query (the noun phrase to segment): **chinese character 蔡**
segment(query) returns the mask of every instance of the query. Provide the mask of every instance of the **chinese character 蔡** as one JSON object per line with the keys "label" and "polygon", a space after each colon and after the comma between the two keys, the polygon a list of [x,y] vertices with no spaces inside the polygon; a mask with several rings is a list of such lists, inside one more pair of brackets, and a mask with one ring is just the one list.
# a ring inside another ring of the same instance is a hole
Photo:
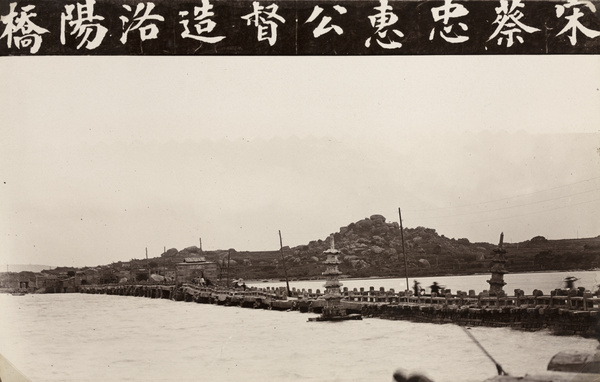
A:
{"label": "chinese character \u8521", "polygon": [[261,6],[256,0],[253,4],[253,12],[242,17],[242,19],[246,20],[248,25],[254,24],[257,29],[257,35],[258,41],[268,41],[269,45],[272,46],[277,42],[277,32],[278,24],[275,22],[285,23],[285,19],[277,14],[278,6],[275,4],[265,7]]}
{"label": "chinese character \u8521", "polygon": [[506,39],[507,47],[511,47],[514,43],[515,37],[518,42],[523,43],[524,40],[520,33],[525,32],[530,34],[541,30],[524,24],[521,20],[525,15],[517,8],[524,8],[524,4],[519,0],[510,0],[510,8],[509,5],[509,0],[500,0],[500,7],[495,8],[496,12],[498,16],[492,24],[498,24],[494,32],[487,41],[490,41],[498,36],[497,44],[501,46]]}
{"label": "chinese character \u8521", "polygon": [[[85,0],[84,4],[80,3],[76,3],[76,5],[70,4],[65,5],[65,12],[61,14],[61,30],[60,41],[64,46],[66,43],[66,27],[67,23],[71,30],[70,35],[76,35],[76,39],[80,40],[76,48],[79,49],[85,44],[85,49],[92,50],[100,46],[108,30],[106,27],[96,22],[104,20],[103,16],[94,15],[94,8],[95,0]],[[74,15],[75,7],[77,11]]]}
{"label": "chinese character \u8521", "polygon": [[[316,4],[310,16],[304,24],[311,23],[317,19],[317,17],[321,16],[321,20],[318,25],[313,31],[313,36],[317,38],[331,31],[333,31],[339,35],[343,34],[343,30],[340,26],[336,25],[330,25],[333,17],[326,15],[321,15],[325,9],[317,5]],[[338,14],[342,15],[347,13],[347,9],[344,7],[338,5],[334,5],[333,8]]]}
{"label": "chinese character \u8521", "polygon": [[[133,31],[138,30],[141,41],[157,38],[159,30],[156,24],[149,21],[164,21],[164,17],[151,13],[155,6],[153,2],[147,2],[146,4],[138,3],[133,16],[133,20],[131,20],[125,16],[120,16],[123,26],[123,33],[120,40],[123,45],[127,42],[128,34]],[[122,4],[123,8],[130,12],[133,10],[128,4]],[[143,9],[143,15],[141,13]]]}
{"label": "chinese character \u8521", "polygon": [[[226,36],[208,36],[205,34],[210,34],[216,26],[216,24],[211,18],[216,15],[212,12],[213,7],[208,0],[202,0],[202,7],[195,6],[193,13],[194,16],[193,20],[195,23],[193,26],[195,30],[195,34],[191,33],[189,26],[190,20],[185,19],[179,22],[183,26],[184,30],[181,34],[182,38],[189,38],[208,43],[216,43],[224,39]],[[180,11],[179,14],[182,18],[189,16],[189,11]]]}
{"label": "chinese character \u8521", "polygon": [[17,49],[28,48],[30,53],[34,54],[38,52],[42,43],[42,35],[49,32],[48,30],[38,26],[30,19],[37,16],[37,13],[33,13],[35,5],[22,6],[19,13],[16,12],[16,2],[10,3],[9,14],[4,16],[0,16],[0,21],[6,25],[3,33],[0,37],[0,39],[7,37],[7,46],[11,49],[13,41]]}
{"label": "chinese character \u8521", "polygon": [[[451,0],[446,0],[443,6],[431,8],[431,12],[435,23],[443,22],[441,28],[439,31],[440,36],[446,41],[452,43],[462,43],[468,40],[470,38],[464,35],[460,35],[461,32],[456,32],[457,27],[453,32],[453,28],[457,25],[450,22],[450,19],[456,19],[468,15],[469,11],[461,4],[453,4]],[[467,24],[458,21],[457,26],[464,32],[468,30]],[[436,32],[436,28],[434,27],[430,32],[429,41],[434,39]]]}
{"label": "chinese character \u8521", "polygon": [[[571,33],[568,37],[572,46],[575,46],[577,42],[577,32],[578,30],[588,38],[595,38],[600,36],[600,31],[593,30],[586,27],[578,20],[585,15],[583,13],[578,6],[585,6],[594,13],[597,10],[591,1],[567,0],[565,5],[555,5],[557,17],[563,17],[569,21],[562,30],[556,35],[558,36],[571,30]],[[572,13],[565,17],[565,10],[572,8]]]}
{"label": "chinese character \u8521", "polygon": [[[397,49],[402,47],[402,43],[394,40],[394,37],[388,37],[388,32],[390,32],[398,37],[403,37],[404,35],[400,30],[391,28],[398,20],[398,16],[392,12],[392,7],[388,5],[388,0],[380,0],[380,5],[373,8],[380,13],[374,15],[368,16],[371,24],[376,30],[375,32],[376,36],[376,41],[379,45],[381,47],[385,49]],[[365,45],[368,49],[371,45],[371,36],[365,41]]]}

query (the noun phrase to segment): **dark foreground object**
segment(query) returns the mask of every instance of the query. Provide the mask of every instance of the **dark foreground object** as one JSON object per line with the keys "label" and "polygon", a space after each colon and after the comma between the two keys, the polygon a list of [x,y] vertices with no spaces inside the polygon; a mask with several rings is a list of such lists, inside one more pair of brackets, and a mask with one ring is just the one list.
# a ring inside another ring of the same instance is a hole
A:
{"label": "dark foreground object", "polygon": [[326,321],[337,321],[358,320],[362,320],[362,316],[363,315],[354,313],[354,314],[341,315],[337,316],[321,316],[307,319],[310,322],[320,321],[318,322]]}
{"label": "dark foreground object", "polygon": [[[561,352],[555,355],[548,364],[547,372],[540,373],[532,375],[517,376],[505,375],[499,375],[485,380],[484,382],[596,382],[600,381],[600,351],[593,353],[569,352]],[[408,375],[404,372],[398,369],[393,375],[394,382],[434,382],[427,377],[419,374]]]}

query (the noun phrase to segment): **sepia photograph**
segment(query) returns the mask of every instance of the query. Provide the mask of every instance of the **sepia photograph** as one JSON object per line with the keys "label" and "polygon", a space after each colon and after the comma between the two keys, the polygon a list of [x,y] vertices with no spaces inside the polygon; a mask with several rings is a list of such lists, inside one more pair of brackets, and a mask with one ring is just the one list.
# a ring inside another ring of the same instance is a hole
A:
{"label": "sepia photograph", "polygon": [[[199,1],[195,10],[181,11],[184,1],[147,3],[117,0],[58,2],[0,1],[0,183],[0,382],[142,381],[296,381],[545,382],[596,381],[600,380],[600,74],[598,2],[501,1],[451,2],[392,1],[356,2],[311,1],[266,3]],[[425,15],[462,17],[477,29],[464,28],[458,23],[432,30]],[[550,15],[570,15],[578,5],[585,16],[566,19],[584,23],[565,33]],[[259,27],[249,15],[254,6],[270,22]],[[132,23],[117,7],[144,18]],[[367,17],[372,9],[382,12],[381,18]],[[503,33],[509,23],[520,32]]]}

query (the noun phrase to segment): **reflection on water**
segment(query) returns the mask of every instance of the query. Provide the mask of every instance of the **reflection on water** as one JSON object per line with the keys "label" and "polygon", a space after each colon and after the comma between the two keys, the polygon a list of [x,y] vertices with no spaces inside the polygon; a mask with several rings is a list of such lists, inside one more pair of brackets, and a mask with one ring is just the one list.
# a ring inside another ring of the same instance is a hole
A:
{"label": "reflection on water", "polygon": [[[275,381],[390,381],[394,370],[401,368],[411,372],[422,371],[436,381],[481,381],[495,375],[496,370],[493,364],[458,326],[369,319],[336,323],[306,322],[316,315],[293,312],[279,312],[131,297],[81,294],[59,294],[55,295],[0,296],[0,352],[33,381]],[[509,374],[519,375],[544,371],[551,357],[559,351],[568,350],[593,351],[598,343],[594,340],[575,337],[557,337],[544,332],[520,332],[502,328],[471,328],[472,333]]]}

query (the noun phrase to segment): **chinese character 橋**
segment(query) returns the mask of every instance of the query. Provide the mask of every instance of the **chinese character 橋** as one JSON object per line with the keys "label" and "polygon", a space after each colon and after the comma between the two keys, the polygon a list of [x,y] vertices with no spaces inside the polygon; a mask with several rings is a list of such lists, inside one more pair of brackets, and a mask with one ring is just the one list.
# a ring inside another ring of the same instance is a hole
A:
{"label": "chinese character \u6a4b", "polygon": [[[127,43],[128,33],[137,30],[139,31],[141,41],[152,39],[157,39],[159,31],[157,25],[148,21],[164,21],[164,17],[151,13],[155,6],[153,2],[147,2],[146,4],[142,3],[138,3],[132,20],[125,16],[120,16],[123,26],[123,33],[120,39],[121,43],[123,44]],[[122,4],[123,8],[132,13],[132,8],[126,4]],[[147,22],[147,26],[143,24]]]}
{"label": "chinese character \u6a4b", "polygon": [[[558,36],[571,30],[571,34],[568,36],[572,46],[575,46],[577,42],[577,32],[578,30],[589,38],[595,38],[600,36],[600,31],[590,29],[584,26],[579,20],[584,15],[578,6],[585,6],[593,12],[596,12],[596,8],[591,1],[567,0],[565,5],[555,5],[557,17],[564,17],[569,21],[562,30],[556,35]],[[565,10],[572,8],[572,14],[565,17]]]}
{"label": "chinese character \u6a4b", "polygon": [[[61,14],[61,30],[60,41],[64,46],[66,43],[66,23],[71,29],[70,35],[75,35],[80,41],[76,48],[79,49],[85,44],[86,49],[92,50],[100,46],[108,30],[105,26],[95,22],[104,20],[103,16],[94,15],[94,8],[95,0],[86,0],[84,4],[80,3],[76,3],[76,5],[70,4],[65,5],[65,12]],[[74,15],[75,7],[77,11]]]}
{"label": "chinese character \u6a4b", "polygon": [[[402,47],[401,43],[394,40],[394,37],[388,37],[388,32],[391,32],[399,37],[403,37],[404,35],[400,30],[391,28],[398,20],[398,16],[392,12],[392,7],[388,5],[388,0],[380,0],[380,5],[373,8],[380,13],[374,15],[368,16],[371,24],[376,30],[375,32],[376,36],[376,41],[383,49],[396,49]],[[366,40],[365,45],[367,48],[371,46],[371,36]]]}
{"label": "chinese character \u6a4b", "polygon": [[[439,7],[432,8],[431,11],[435,23],[443,22],[441,28],[439,31],[440,36],[446,41],[452,43],[462,43],[468,40],[470,38],[464,35],[460,35],[461,32],[453,32],[454,24],[450,22],[450,19],[456,19],[468,15],[469,11],[461,4],[453,4],[451,0],[445,0],[444,5]],[[463,32],[469,30],[466,24],[462,22],[457,22],[458,26]],[[434,27],[430,33],[429,40],[433,40],[436,33],[436,28]]]}
{"label": "chinese character \u6a4b", "polygon": [[[333,30],[333,31],[339,35],[343,34],[343,30],[340,26],[336,25],[330,25],[332,18],[331,16],[323,15],[317,27],[313,31],[313,36],[317,38]],[[310,23],[316,20],[321,15],[324,9],[316,4],[310,16],[305,23]],[[338,14],[342,15],[347,13],[347,9],[344,7],[338,5],[334,5],[333,8]]]}
{"label": "chinese character \u6a4b", "polygon": [[0,39],[7,37],[7,46],[11,49],[13,41],[17,49],[28,48],[30,53],[34,54],[38,52],[42,43],[42,34],[50,32],[36,24],[30,19],[37,16],[37,13],[32,13],[36,5],[28,5],[20,7],[20,12],[16,13],[16,2],[10,3],[9,14],[4,16],[0,16],[0,21],[6,25],[3,33],[0,37]]}
{"label": "chinese character \u6a4b", "polygon": [[[191,33],[189,26],[190,20],[185,19],[179,22],[183,26],[184,30],[181,34],[182,38],[189,38],[208,43],[216,43],[224,39],[226,36],[209,36],[205,35],[212,32],[216,26],[216,24],[211,18],[216,15],[212,12],[213,6],[208,0],[202,0],[202,7],[195,6],[193,12],[194,16],[193,21],[195,22],[194,27],[196,34]],[[179,14],[182,18],[189,16],[189,11],[180,11]]]}
{"label": "chinese character \u6a4b", "polygon": [[278,25],[276,21],[283,23],[285,23],[285,19],[277,14],[278,7],[276,4],[272,4],[266,7],[261,6],[259,2],[255,1],[253,4],[253,12],[242,17],[242,19],[246,20],[248,25],[254,25],[257,29],[257,35],[258,41],[268,41],[269,45],[272,46],[277,42],[277,31]]}
{"label": "chinese character \u6a4b", "polygon": [[509,0],[500,0],[500,7],[495,8],[497,15],[498,15],[493,24],[498,24],[494,32],[487,41],[490,41],[498,36],[497,45],[502,45],[504,39],[506,39],[507,47],[511,47],[514,43],[515,37],[521,44],[525,40],[519,35],[522,31],[530,34],[541,30],[524,24],[521,20],[525,15],[517,8],[524,8],[524,4],[519,0],[510,0],[510,8],[509,5]]}

